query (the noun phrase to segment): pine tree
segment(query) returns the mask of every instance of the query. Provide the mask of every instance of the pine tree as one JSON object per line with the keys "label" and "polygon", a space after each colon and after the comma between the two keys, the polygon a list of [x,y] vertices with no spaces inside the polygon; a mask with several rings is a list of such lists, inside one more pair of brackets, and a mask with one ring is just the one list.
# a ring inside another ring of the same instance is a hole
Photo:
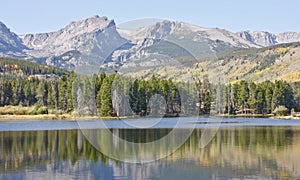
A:
{"label": "pine tree", "polygon": [[48,82],[48,89],[47,100],[47,104],[50,109],[53,109],[55,106],[55,104],[53,96],[53,89],[51,81],[49,84]]}
{"label": "pine tree", "polygon": [[96,107],[99,109],[101,106],[101,92],[100,90],[103,82],[106,77],[106,75],[103,71],[97,79],[95,87],[96,93]]}
{"label": "pine tree", "polygon": [[13,80],[12,81],[12,93],[13,95],[12,100],[12,104],[15,105],[23,104],[25,99],[24,93],[23,89],[24,89],[23,85],[24,83],[23,79],[15,79]]}
{"label": "pine tree", "polygon": [[204,95],[203,102],[204,100],[203,109],[204,114],[210,114],[211,106],[212,99],[211,94],[209,90],[205,90]]}
{"label": "pine tree", "polygon": [[132,110],[135,114],[138,114],[140,112],[139,101],[139,96],[138,89],[139,83],[138,85],[138,80],[134,80],[134,83],[133,81],[131,88],[130,86],[129,95],[129,103]]}
{"label": "pine tree", "polygon": [[67,97],[67,78],[66,76],[62,76],[59,81],[58,86],[58,100],[59,108],[64,111],[68,110],[67,109],[68,100]]}
{"label": "pine tree", "polygon": [[283,84],[284,100],[284,104],[286,108],[288,108],[289,113],[291,110],[292,109],[296,107],[295,102],[293,90],[290,85],[286,82],[282,82],[285,84]]}
{"label": "pine tree", "polygon": [[73,87],[73,83],[74,81],[75,75],[74,71],[71,71],[69,77],[67,84],[67,103],[68,101],[67,106],[67,112],[72,112],[70,111],[74,110],[73,97],[73,91],[72,93],[73,88],[71,87]]}
{"label": "pine tree", "polygon": [[147,96],[146,92],[147,84],[145,81],[139,81],[138,89],[139,101],[139,105],[140,111],[142,116],[145,116],[147,112]]}
{"label": "pine tree", "polygon": [[111,116],[113,113],[113,109],[111,95],[111,86],[113,81],[116,74],[113,74],[105,78],[101,86],[100,92],[101,104],[99,111],[99,114],[102,116]]}
{"label": "pine tree", "polygon": [[294,97],[295,109],[296,111],[300,111],[300,82],[295,82],[294,84],[293,91]]}
{"label": "pine tree", "polygon": [[264,82],[266,83],[263,83],[265,91],[265,97],[266,107],[266,111],[268,114],[272,112],[273,110],[272,106],[273,98],[273,83],[269,82]]}
{"label": "pine tree", "polygon": [[277,107],[281,106],[279,105],[284,105],[284,92],[283,85],[281,81],[276,80],[274,86],[273,96],[272,101],[272,111]]}
{"label": "pine tree", "polygon": [[13,80],[12,80],[11,84],[12,82],[12,105],[18,105],[19,101],[17,93],[18,93],[18,80],[17,79]]}
{"label": "pine tree", "polygon": [[236,83],[234,84],[233,85],[232,91],[233,97],[232,96],[233,101],[233,106],[236,111],[238,108],[238,106],[240,106],[239,102],[239,98],[238,93],[239,95],[239,90],[240,88],[238,83]]}
{"label": "pine tree", "polygon": [[32,102],[33,96],[31,91],[30,84],[31,83],[27,82],[24,87],[25,100],[25,104],[28,106],[32,105]]}
{"label": "pine tree", "polygon": [[36,91],[36,97],[38,105],[45,106],[47,106],[47,99],[48,93],[48,89],[45,82],[44,81],[40,81]]}
{"label": "pine tree", "polygon": [[225,88],[226,90],[226,96],[225,100],[226,102],[225,109],[226,107],[225,113],[227,113],[231,115],[235,114],[235,111],[233,105],[234,104],[233,101],[232,85],[230,84]]}
{"label": "pine tree", "polygon": [[4,91],[3,89],[4,95],[4,105],[12,105],[12,99],[13,95],[12,90],[12,85],[10,81],[8,80],[6,80],[4,84]]}
{"label": "pine tree", "polygon": [[4,106],[4,83],[3,79],[0,79],[0,106]]}
{"label": "pine tree", "polygon": [[243,79],[240,83],[240,85],[238,95],[238,104],[242,106],[242,107],[243,112],[248,105],[249,92],[248,83],[244,80]]}
{"label": "pine tree", "polygon": [[97,113],[96,103],[95,96],[95,80],[93,76],[89,77],[83,77],[83,94],[86,114],[91,115],[96,115]]}
{"label": "pine tree", "polygon": [[256,110],[258,109],[256,109],[257,107],[257,92],[258,94],[257,89],[257,87],[255,83],[253,82],[251,82],[249,88],[249,98],[248,102],[251,109]]}
{"label": "pine tree", "polygon": [[54,106],[56,113],[58,112],[59,104],[59,95],[58,86],[58,82],[56,80],[52,80],[54,81],[51,81],[52,90],[52,94],[54,105]]}
{"label": "pine tree", "polygon": [[260,114],[263,114],[264,112],[265,96],[265,95],[264,91],[262,87],[258,86],[257,90],[256,103],[256,112]]}

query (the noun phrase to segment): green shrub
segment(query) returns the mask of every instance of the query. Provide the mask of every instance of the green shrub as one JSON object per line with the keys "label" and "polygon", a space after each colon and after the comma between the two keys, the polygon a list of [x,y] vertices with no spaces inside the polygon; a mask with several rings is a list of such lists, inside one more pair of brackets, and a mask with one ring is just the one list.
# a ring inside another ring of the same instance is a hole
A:
{"label": "green shrub", "polygon": [[48,108],[44,106],[37,105],[36,104],[32,110],[31,110],[29,114],[33,115],[48,114]]}
{"label": "green shrub", "polygon": [[38,108],[37,112],[38,116],[40,114],[48,114],[48,108],[43,106],[39,108]]}
{"label": "green shrub", "polygon": [[288,109],[284,106],[278,106],[280,107],[276,107],[274,111],[274,113],[278,116],[287,116],[288,114]]}
{"label": "green shrub", "polygon": [[18,109],[17,108],[13,111],[13,115],[26,115],[26,109],[22,108]]}

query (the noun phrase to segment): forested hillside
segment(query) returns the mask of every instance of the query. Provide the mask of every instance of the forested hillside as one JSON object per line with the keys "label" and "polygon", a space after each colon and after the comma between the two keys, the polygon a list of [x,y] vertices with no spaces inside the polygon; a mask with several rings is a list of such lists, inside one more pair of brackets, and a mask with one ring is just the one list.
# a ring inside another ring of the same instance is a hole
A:
{"label": "forested hillside", "polygon": [[207,57],[203,56],[195,58],[199,60],[190,60],[191,63],[186,64],[186,60],[173,61],[177,63],[169,63],[154,65],[156,66],[143,67],[143,65],[147,63],[141,63],[142,70],[138,65],[134,66],[122,67],[122,72],[130,72],[132,76],[139,77],[143,76],[144,77],[151,76],[151,74],[157,74],[165,78],[172,78],[176,81],[185,81],[192,76],[203,76],[207,75],[210,81],[214,81],[220,77],[229,83],[234,83],[242,80],[258,82],[281,80],[289,82],[295,82],[300,81],[300,43],[289,43],[287,44],[283,44],[262,48],[237,49],[216,53],[214,57],[211,56]]}
{"label": "forested hillside", "polygon": [[0,58],[0,72],[1,76],[26,76],[38,74],[43,74],[43,75],[47,74],[51,74],[60,75],[58,76],[69,74],[69,72],[55,67],[48,66],[30,62],[25,60],[18,60],[6,58]]}
{"label": "forested hillside", "polygon": [[76,112],[80,115],[123,116],[145,116],[150,114],[161,115],[170,115],[174,116],[183,115],[230,114],[269,114],[274,113],[279,115],[286,115],[294,111],[300,111],[300,82],[289,82],[281,80],[257,82],[243,80],[225,84],[218,84],[210,82],[207,76],[200,76],[196,78],[194,83],[177,82],[154,75],[150,78],[146,80],[142,80],[116,73],[108,75],[103,72],[88,77],[51,67],[18,60],[6,59],[1,59],[0,64],[1,73],[0,80],[0,106],[10,106],[35,107],[35,109],[29,112],[27,110],[19,111],[18,110],[5,112],[1,111],[0,114],[33,114],[56,113],[62,114]]}

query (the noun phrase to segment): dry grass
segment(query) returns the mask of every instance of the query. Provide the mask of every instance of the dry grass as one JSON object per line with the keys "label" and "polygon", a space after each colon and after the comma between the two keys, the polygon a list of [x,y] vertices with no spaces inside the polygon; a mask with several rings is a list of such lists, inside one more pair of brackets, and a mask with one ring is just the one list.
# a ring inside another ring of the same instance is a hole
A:
{"label": "dry grass", "polygon": [[34,107],[30,107],[16,106],[3,106],[5,107],[0,107],[0,115],[28,115],[32,113],[34,109]]}
{"label": "dry grass", "polygon": [[[68,120],[72,121],[79,120],[117,120],[120,118],[114,117],[109,117],[91,116],[82,116],[82,117],[70,115],[70,114],[59,115],[51,114],[45,114],[41,115],[0,115],[0,121],[15,120]],[[125,116],[124,118],[126,118]]]}
{"label": "dry grass", "polygon": [[[48,110],[49,114],[41,114],[37,113],[39,108],[33,106],[33,107],[13,106],[3,106],[5,107],[0,107],[0,120],[87,120],[116,120],[120,118],[116,117],[110,117],[90,116],[77,116],[76,112],[74,112],[70,114],[65,114],[61,112],[57,112],[56,114],[54,110]],[[127,117],[122,117],[122,119],[129,118]]]}

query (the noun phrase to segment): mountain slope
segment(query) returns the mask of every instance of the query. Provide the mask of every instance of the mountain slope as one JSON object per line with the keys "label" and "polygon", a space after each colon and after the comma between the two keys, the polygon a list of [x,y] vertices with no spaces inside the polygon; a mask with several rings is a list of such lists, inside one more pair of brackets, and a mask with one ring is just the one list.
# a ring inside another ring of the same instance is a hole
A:
{"label": "mountain slope", "polygon": [[237,35],[246,40],[255,44],[265,47],[274,45],[278,44],[296,42],[300,42],[300,33],[296,32],[286,32],[277,34],[273,34],[268,32],[260,31],[244,31],[236,33]]}
{"label": "mountain slope", "polygon": [[23,60],[19,60],[7,58],[0,58],[0,74],[2,77],[7,76],[11,77],[13,76],[17,76],[17,77],[34,75],[38,74],[39,75],[43,75],[50,74],[48,75],[54,74],[60,76],[69,74],[69,72],[65,70],[49,66],[39,64],[30,62]]}
{"label": "mountain slope", "polygon": [[255,81],[263,81],[268,80],[272,81],[277,80],[284,80],[289,82],[293,82],[300,81],[300,43],[289,43],[285,44],[281,44],[268,47],[254,50],[235,51],[236,56],[232,57],[233,52],[223,57],[219,54],[219,63],[224,71],[225,76],[231,81],[243,79]]}
{"label": "mountain slope", "polygon": [[4,23],[0,22],[0,55],[3,56],[22,57],[24,57],[25,56],[23,52],[24,48],[25,50],[26,48],[25,44],[24,46],[20,38],[14,33],[9,30]]}
{"label": "mountain slope", "polygon": [[150,71],[143,70],[134,72],[131,71],[131,74],[136,77],[147,77],[154,73],[159,75],[161,77],[174,79],[176,81],[186,80],[188,78],[192,76],[199,77],[203,77],[207,76],[211,82],[215,82],[218,78],[228,83],[236,82],[243,79],[249,81],[260,82],[268,80],[272,81],[277,80],[284,80],[290,82],[295,82],[300,81],[300,43],[289,43],[287,44],[281,44],[263,48],[240,49],[221,52],[217,53],[217,60],[212,61],[208,60],[194,63],[193,65],[185,66],[180,66],[180,67],[172,65],[155,67]]}
{"label": "mountain slope", "polygon": [[[177,52],[182,51],[188,51],[192,56],[199,57],[204,55],[208,55],[213,58],[212,55],[217,52],[237,48],[242,48],[261,47],[242,38],[228,31],[220,29],[205,28],[181,22],[169,21],[162,21],[155,24],[137,29],[117,29],[121,36],[130,41],[131,45],[126,48],[119,49],[112,54],[111,58],[106,61],[107,62],[100,67],[104,69],[111,68],[120,67],[125,63],[136,61],[145,61],[152,54],[158,53],[159,51],[163,51],[165,55],[174,56],[182,56]],[[178,51],[174,52],[174,48],[170,48],[170,46],[175,46],[182,47]],[[149,64],[157,63],[157,61]]]}

